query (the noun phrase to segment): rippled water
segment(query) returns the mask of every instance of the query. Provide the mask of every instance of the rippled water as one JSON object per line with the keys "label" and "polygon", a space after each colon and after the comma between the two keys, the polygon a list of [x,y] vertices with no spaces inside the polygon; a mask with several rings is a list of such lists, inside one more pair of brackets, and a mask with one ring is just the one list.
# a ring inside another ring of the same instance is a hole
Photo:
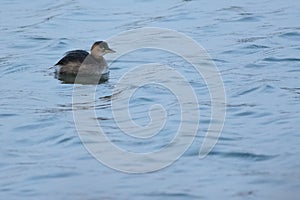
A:
{"label": "rippled water", "polygon": [[[0,199],[218,199],[298,199],[300,183],[299,134],[300,126],[300,85],[298,80],[300,73],[300,4],[296,1],[189,1],[144,1],[140,0],[103,2],[66,0],[54,1],[35,1],[3,0],[1,4],[0,19],[0,82],[1,86],[0,109]],[[139,151],[151,150],[172,138],[172,133],[177,127],[179,118],[176,97],[164,92],[160,87],[146,86],[137,92],[130,105],[133,119],[143,126],[149,121],[147,110],[152,104],[161,103],[170,111],[170,119],[160,139],[148,143],[130,140],[120,136],[110,113],[110,100],[104,97],[111,95],[113,87],[123,74],[136,65],[155,61],[169,64],[187,76],[198,96],[201,115],[201,122],[197,137],[187,152],[171,166],[153,173],[135,175],[118,172],[101,164],[88,153],[82,144],[76,132],[72,112],[72,96],[73,84],[63,84],[55,78],[50,68],[67,50],[80,48],[88,49],[95,40],[103,40],[122,31],[149,26],[153,26],[173,29],[192,37],[208,51],[221,72],[227,95],[227,116],[223,132],[213,151],[204,159],[198,159],[198,152],[210,119],[210,98],[203,80],[195,75],[186,64],[172,55],[149,50],[129,54],[111,66],[110,81],[99,85],[97,89],[96,111],[99,120],[108,131],[112,140],[126,148]]]}

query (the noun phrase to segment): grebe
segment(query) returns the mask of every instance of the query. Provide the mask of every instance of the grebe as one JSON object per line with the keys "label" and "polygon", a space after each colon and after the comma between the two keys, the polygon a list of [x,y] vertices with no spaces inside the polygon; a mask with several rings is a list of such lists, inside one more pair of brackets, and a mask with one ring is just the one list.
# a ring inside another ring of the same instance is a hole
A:
{"label": "grebe", "polygon": [[115,51],[110,48],[106,42],[102,41],[97,41],[92,45],[90,55],[87,51],[81,50],[74,50],[66,52],[65,56],[54,65],[60,67],[55,71],[59,78],[67,76],[76,76],[80,70],[80,75],[91,76],[95,76],[104,75],[100,78],[108,79],[108,73],[109,73],[107,64],[103,56],[107,53],[114,53]]}

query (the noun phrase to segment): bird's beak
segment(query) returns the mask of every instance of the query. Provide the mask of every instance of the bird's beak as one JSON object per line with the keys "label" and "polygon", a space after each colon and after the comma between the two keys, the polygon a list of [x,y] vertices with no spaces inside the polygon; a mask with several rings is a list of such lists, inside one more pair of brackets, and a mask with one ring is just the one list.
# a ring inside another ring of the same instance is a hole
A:
{"label": "bird's beak", "polygon": [[116,51],[112,49],[108,48],[109,49],[105,49],[105,53],[115,53]]}

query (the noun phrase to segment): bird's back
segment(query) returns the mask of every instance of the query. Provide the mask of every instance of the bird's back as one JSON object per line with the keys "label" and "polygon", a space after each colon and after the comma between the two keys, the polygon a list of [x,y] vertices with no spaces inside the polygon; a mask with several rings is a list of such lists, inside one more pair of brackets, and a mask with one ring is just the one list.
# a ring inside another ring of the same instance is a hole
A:
{"label": "bird's back", "polygon": [[74,50],[72,51],[68,51],[62,59],[58,61],[55,65],[60,65],[62,66],[67,65],[71,63],[82,63],[89,54],[87,51],[81,50]]}

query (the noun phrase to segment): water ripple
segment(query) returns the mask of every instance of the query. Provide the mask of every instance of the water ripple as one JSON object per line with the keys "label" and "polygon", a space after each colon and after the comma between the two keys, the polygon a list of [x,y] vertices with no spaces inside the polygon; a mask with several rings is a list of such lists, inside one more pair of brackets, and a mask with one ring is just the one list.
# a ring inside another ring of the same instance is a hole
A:
{"label": "water ripple", "polygon": [[38,175],[32,176],[28,179],[26,180],[29,181],[34,181],[50,179],[59,179],[68,177],[77,176],[79,175],[79,173],[73,172],[59,172],[55,173],[48,173],[44,175]]}
{"label": "water ripple", "polygon": [[300,33],[298,32],[289,32],[287,33],[286,33],[279,35],[280,37],[293,40],[299,41],[300,39]]}
{"label": "water ripple", "polygon": [[246,152],[227,152],[214,151],[210,153],[212,154],[210,155],[216,155],[224,157],[232,158],[243,159],[254,161],[266,161],[274,158],[278,156],[279,155],[273,155],[257,154]]}
{"label": "water ripple", "polygon": [[268,57],[263,59],[264,61],[273,62],[300,62],[300,58],[280,58],[272,57]]}
{"label": "water ripple", "polygon": [[203,199],[203,197],[190,194],[186,193],[170,192],[152,192],[154,193],[146,194],[145,195],[145,196],[154,197],[161,197],[169,199],[188,199],[186,198],[190,199],[192,198],[193,199]]}
{"label": "water ripple", "polygon": [[10,113],[2,113],[1,115],[0,113],[0,118],[9,117],[18,116],[18,114]]}
{"label": "water ripple", "polygon": [[240,92],[239,90],[235,96],[239,96],[248,95],[256,92],[263,93],[269,93],[273,91],[274,91],[275,87],[273,85],[264,83],[263,84],[256,86],[254,86],[242,89]]}
{"label": "water ripple", "polygon": [[233,22],[257,22],[261,20],[263,18],[259,16],[245,16],[247,17],[242,17],[238,19],[234,20],[231,21]]}

